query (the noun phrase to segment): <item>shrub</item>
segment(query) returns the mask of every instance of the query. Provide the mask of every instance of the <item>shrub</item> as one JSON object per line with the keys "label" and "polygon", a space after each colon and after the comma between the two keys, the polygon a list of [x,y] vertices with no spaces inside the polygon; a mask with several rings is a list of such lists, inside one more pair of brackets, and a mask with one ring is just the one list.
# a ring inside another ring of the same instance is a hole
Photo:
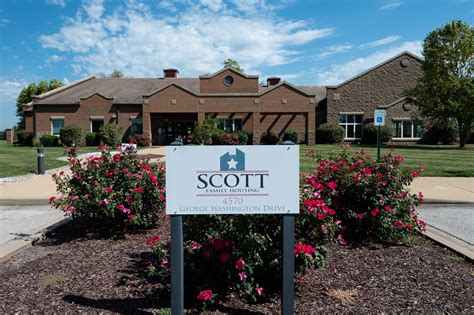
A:
{"label": "shrub", "polygon": [[149,146],[151,142],[148,136],[143,134],[136,134],[132,136],[130,135],[128,139],[130,143],[134,143],[141,147]]}
{"label": "shrub", "polygon": [[221,142],[221,138],[226,134],[225,131],[224,131],[220,129],[215,129],[214,131],[213,129],[211,136],[212,144],[215,145],[219,145],[224,144]]}
{"label": "shrub", "polygon": [[100,127],[100,140],[106,145],[115,147],[121,143],[123,130],[118,124],[107,124]]}
{"label": "shrub", "polygon": [[[413,179],[419,175],[418,171],[402,170],[399,165],[403,162],[403,157],[390,154],[385,155],[378,161],[373,159],[362,150],[353,156],[349,156],[346,151],[334,161],[323,159],[318,160],[319,164],[313,174],[307,176],[303,190],[304,202],[307,211],[314,213],[316,216],[332,210],[344,226],[344,236],[354,240],[374,240],[384,242],[395,242],[404,241],[409,237],[414,235],[424,228],[424,223],[418,219],[414,209],[423,199],[422,194],[418,195],[412,194],[406,189]],[[342,235],[339,239],[343,242]]]}
{"label": "shrub", "polygon": [[46,147],[50,147],[59,146],[59,138],[53,135],[45,134],[39,138],[39,140],[42,146]]}
{"label": "shrub", "polygon": [[324,144],[329,144],[340,143],[344,140],[345,132],[344,128],[338,125],[331,124],[325,123],[320,126],[316,131],[316,139],[317,143]]}
{"label": "shrub", "polygon": [[137,227],[146,227],[154,224],[162,217],[165,203],[165,172],[163,167],[138,158],[135,151],[123,152],[112,155],[108,147],[101,147],[101,156],[91,156],[85,160],[77,159],[75,149],[71,149],[68,153],[70,164],[71,175],[67,175],[62,171],[53,175],[57,188],[59,198],[52,197],[50,201],[55,207],[60,209],[73,218],[84,217],[99,220],[106,226],[121,229],[129,225]]}
{"label": "shrub", "polygon": [[239,144],[243,145],[247,145],[248,144],[249,136],[247,133],[240,131],[237,132],[239,143]]}
{"label": "shrub", "polygon": [[224,145],[238,145],[239,143],[239,138],[238,134],[234,133],[225,133],[221,136],[220,141],[220,143]]}
{"label": "shrub", "polygon": [[222,134],[222,130],[218,129],[217,124],[217,119],[208,117],[203,122],[196,124],[193,135],[193,142],[197,144],[215,144],[212,139],[219,139]]}
{"label": "shrub", "polygon": [[25,130],[21,130],[17,132],[17,143],[21,145],[28,146],[32,146],[33,142],[33,133]]}
{"label": "shrub", "polygon": [[432,126],[427,130],[426,137],[429,142],[436,144],[440,143],[445,144],[451,144],[459,140],[459,134],[457,124],[455,121],[445,120],[439,120],[434,122],[433,122]]}
{"label": "shrub", "polygon": [[96,146],[100,144],[100,138],[98,134],[94,132],[90,132],[88,133],[87,133],[85,138],[87,147],[88,146]]}
{"label": "shrub", "polygon": [[73,146],[80,144],[82,137],[83,132],[81,127],[78,125],[71,125],[69,126],[63,127],[60,131],[60,139],[62,144],[68,146],[68,147]]}
{"label": "shrub", "polygon": [[261,143],[263,144],[270,145],[274,145],[278,143],[279,141],[279,137],[276,133],[272,132],[267,132],[263,134],[261,138]]}
{"label": "shrub", "polygon": [[6,140],[6,132],[4,131],[0,131],[0,140]]}
{"label": "shrub", "polygon": [[[377,127],[372,123],[368,123],[370,124],[366,124],[363,128],[362,137],[362,143],[369,144],[376,144],[377,142]],[[392,137],[392,129],[387,126],[381,126],[380,130],[381,138],[381,143],[389,142]]]}
{"label": "shrub", "polygon": [[299,138],[299,134],[298,132],[294,130],[289,129],[287,130],[286,130],[283,137],[283,141],[291,141],[296,144],[298,143]]}

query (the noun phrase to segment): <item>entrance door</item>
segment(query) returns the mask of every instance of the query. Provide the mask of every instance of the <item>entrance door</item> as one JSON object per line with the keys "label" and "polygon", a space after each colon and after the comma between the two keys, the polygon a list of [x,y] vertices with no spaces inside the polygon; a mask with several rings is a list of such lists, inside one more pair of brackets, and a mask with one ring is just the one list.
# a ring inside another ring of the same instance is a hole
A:
{"label": "entrance door", "polygon": [[191,135],[194,129],[194,122],[184,121],[167,121],[165,126],[166,142],[167,145],[171,143],[176,140],[179,140],[186,144],[190,135]]}

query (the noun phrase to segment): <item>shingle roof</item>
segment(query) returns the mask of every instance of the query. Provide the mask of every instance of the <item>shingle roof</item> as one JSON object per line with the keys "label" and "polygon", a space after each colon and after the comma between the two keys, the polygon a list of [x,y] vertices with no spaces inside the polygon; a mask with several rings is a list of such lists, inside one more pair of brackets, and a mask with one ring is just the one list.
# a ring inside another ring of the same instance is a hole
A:
{"label": "shingle roof", "polygon": [[325,86],[297,86],[297,88],[303,91],[308,94],[315,95],[315,99],[316,103],[326,98],[326,92],[327,90]]}
{"label": "shingle roof", "polygon": [[58,93],[43,94],[34,100],[35,104],[77,104],[82,99],[87,98],[95,94],[99,94],[105,97],[114,98],[114,103],[121,104],[141,104],[143,101],[142,96],[147,95],[157,90],[173,83],[182,87],[195,93],[199,93],[199,78],[179,78],[175,79],[171,78],[164,79],[158,78],[110,78],[104,79],[100,78],[89,78],[91,79],[81,81],[80,84],[71,84],[71,86],[67,86]]}

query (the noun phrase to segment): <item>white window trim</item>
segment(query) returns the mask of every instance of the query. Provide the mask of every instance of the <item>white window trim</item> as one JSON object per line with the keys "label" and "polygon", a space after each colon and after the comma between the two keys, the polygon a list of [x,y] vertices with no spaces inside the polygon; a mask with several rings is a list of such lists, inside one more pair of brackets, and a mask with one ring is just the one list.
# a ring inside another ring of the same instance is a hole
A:
{"label": "white window trim", "polygon": [[[414,131],[414,129],[415,123],[414,125],[415,120],[409,119],[393,119],[393,122],[400,122],[401,127],[400,130],[401,137],[392,137],[392,140],[417,140],[422,139],[419,137],[413,137],[415,129]],[[403,122],[407,122],[405,121],[410,121],[411,123],[411,137],[403,137]]]}
{"label": "white window trim", "polygon": [[92,121],[96,120],[100,120],[104,123],[102,124],[105,125],[105,120],[104,116],[91,116],[89,120],[90,124],[89,122],[90,128],[90,132],[93,132],[92,127]]}
{"label": "white window trim", "polygon": [[53,120],[63,120],[63,125],[64,127],[64,123],[65,119],[64,116],[51,116],[50,119],[50,134],[57,137],[61,136],[59,135],[55,135],[53,132]]}
{"label": "white window trim", "polygon": [[[243,118],[241,117],[235,117],[231,118],[225,117],[219,117],[218,115],[217,119],[220,120],[228,121],[231,120],[232,122],[232,127],[230,132],[234,133],[237,132],[235,124],[235,120],[240,120],[242,123],[242,130],[243,128]],[[225,132],[225,129],[224,130]]]}
{"label": "white window trim", "polygon": [[[363,112],[341,112],[340,111],[339,116],[344,115],[348,116],[351,115],[355,115],[353,116],[359,115],[357,116],[362,116],[362,120],[361,123],[356,123],[354,118],[354,123],[342,123],[338,122],[339,126],[346,126],[346,128],[344,128],[345,131],[344,140],[361,140],[362,136],[362,132],[364,117]],[[354,135],[356,133],[355,126],[356,126],[359,125],[361,126],[361,137],[347,137],[347,130],[347,126],[353,126]]]}

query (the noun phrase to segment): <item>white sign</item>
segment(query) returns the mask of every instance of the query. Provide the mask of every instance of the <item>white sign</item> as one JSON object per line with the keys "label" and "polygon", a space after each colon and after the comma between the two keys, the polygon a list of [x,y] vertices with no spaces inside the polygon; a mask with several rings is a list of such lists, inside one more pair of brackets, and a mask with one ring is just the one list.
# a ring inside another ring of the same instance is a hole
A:
{"label": "white sign", "polygon": [[299,213],[299,145],[262,146],[166,146],[166,213],[178,215],[211,214],[276,214]]}
{"label": "white sign", "polygon": [[137,144],[123,143],[121,145],[121,150],[122,152],[131,151],[131,150],[136,151],[137,149]]}
{"label": "white sign", "polygon": [[385,122],[386,112],[385,110],[375,110],[374,113],[374,125],[377,126],[385,126]]}

